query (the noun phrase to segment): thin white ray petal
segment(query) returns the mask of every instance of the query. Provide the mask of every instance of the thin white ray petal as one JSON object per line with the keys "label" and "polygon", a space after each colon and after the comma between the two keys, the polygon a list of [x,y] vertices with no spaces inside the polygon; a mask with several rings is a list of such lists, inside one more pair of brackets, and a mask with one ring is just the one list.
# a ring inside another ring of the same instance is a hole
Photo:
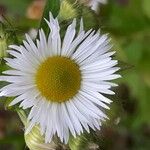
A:
{"label": "thin white ray petal", "polygon": [[12,75],[18,76],[22,76],[29,75],[27,73],[16,70],[7,70],[3,72],[3,74]]}
{"label": "thin white ray petal", "polygon": [[115,74],[111,74],[113,75],[110,75],[98,78],[84,78],[85,81],[89,82],[93,81],[94,82],[107,81],[114,80],[122,77],[120,76],[122,75]]}
{"label": "thin white ray petal", "polygon": [[96,104],[106,109],[110,109],[107,105],[98,99],[89,94],[89,92],[86,92],[86,95],[84,91],[80,91],[81,94],[84,95],[87,100],[91,101]]}
{"label": "thin white ray petal", "polygon": [[73,53],[75,52],[77,47],[78,47],[78,45],[82,43],[83,39],[84,41],[86,37],[90,34],[92,30],[87,31],[85,34],[85,31],[83,31],[79,34],[77,36],[72,42],[69,49],[68,50],[66,56],[71,57],[72,57]]}
{"label": "thin white ray petal", "polygon": [[38,53],[38,50],[36,46],[31,37],[27,34],[25,34],[28,44],[31,46],[32,50],[35,54]]}
{"label": "thin white ray petal", "polygon": [[115,93],[113,91],[106,89],[101,90],[103,89],[99,90],[100,93],[109,94],[110,95],[114,95]]}
{"label": "thin white ray petal", "polygon": [[87,64],[79,67],[82,69],[89,69],[94,67],[95,68],[102,65],[110,62],[111,60],[111,58],[105,58],[107,59],[102,59],[97,61],[90,64]]}
{"label": "thin white ray petal", "polygon": [[40,123],[41,131],[41,135],[43,135],[43,137],[46,131],[47,126],[47,122],[49,115],[49,110],[51,107],[51,102],[47,102],[46,99],[43,98],[42,100],[46,101],[44,103],[40,117]]}
{"label": "thin white ray petal", "polygon": [[86,60],[90,55],[94,54],[99,47],[99,45],[101,45],[107,37],[108,36],[104,35],[98,39],[97,40],[95,43],[91,44],[91,47],[89,44],[89,47],[85,49],[84,50],[82,53],[83,54],[79,56],[81,57],[76,58],[79,63],[82,64],[82,62]]}
{"label": "thin white ray petal", "polygon": [[107,98],[101,94],[97,92],[90,91],[90,94],[94,97],[108,104],[109,104],[113,101]]}
{"label": "thin white ray petal", "polygon": [[83,30],[84,32],[84,29],[83,18],[81,18],[80,22],[80,26],[79,33],[77,34],[80,34]]}
{"label": "thin white ray petal", "polygon": [[[67,107],[68,113],[73,124],[74,128],[78,135],[82,132],[83,132],[83,129],[79,120],[76,116],[75,114],[70,107]],[[66,106],[68,106],[67,104]]]}
{"label": "thin white ray petal", "polygon": [[119,78],[121,78],[121,75],[117,74],[112,74],[114,75],[105,76],[107,77],[102,77],[101,80],[106,80],[104,81],[113,80]]}
{"label": "thin white ray petal", "polygon": [[87,118],[85,118],[87,117],[83,115],[76,107],[73,103],[72,101],[74,100],[72,98],[70,101],[66,102],[66,106],[69,108],[71,108],[71,110],[75,113],[78,118],[79,116],[79,120],[81,120],[81,122],[88,122]]}
{"label": "thin white ray petal", "polygon": [[85,87],[86,89],[86,86],[91,88],[96,91],[98,91],[102,89],[108,89],[112,87],[110,85],[100,84],[101,83],[87,82],[85,80],[83,87],[84,88]]}
{"label": "thin white ray petal", "polygon": [[7,50],[8,53],[13,56],[17,58],[21,57],[21,53],[17,52],[19,51],[11,50]]}
{"label": "thin white ray petal", "polygon": [[67,107],[71,109],[73,112],[74,110],[74,112],[76,116],[80,121],[80,122],[85,129],[89,132],[89,128],[87,124],[88,124],[89,120],[88,121],[89,116],[88,115],[83,112],[85,111],[79,110],[78,109],[74,104],[72,101],[74,100],[69,100],[71,101],[68,101],[66,105],[67,105]]}
{"label": "thin white ray petal", "polygon": [[87,49],[90,49],[90,45],[92,47],[93,45],[93,43],[94,45],[97,40],[99,36],[99,34],[97,34],[93,35],[93,31],[86,39],[86,41],[85,39],[73,55],[72,58],[76,60],[78,60],[79,57],[80,59],[82,55],[86,52],[87,52]]}
{"label": "thin white ray petal", "polygon": [[73,125],[70,117],[69,116],[65,106],[62,102],[61,105],[62,114],[64,117],[66,125],[68,124],[69,129],[73,135],[74,136],[76,136],[76,133]]}
{"label": "thin white ray petal", "polygon": [[19,83],[23,81],[31,81],[32,83],[33,79],[34,78],[27,76],[0,76],[0,81],[3,81],[15,83]]}
{"label": "thin white ray petal", "polygon": [[106,63],[98,66],[85,69],[83,69],[83,72],[86,73],[92,73],[102,71],[108,69],[109,69],[114,66],[118,64],[118,61],[112,60],[108,63]]}
{"label": "thin white ray petal", "polygon": [[20,52],[20,47],[16,45],[9,45],[9,48],[16,50],[19,52]]}
{"label": "thin white ray petal", "polygon": [[21,107],[24,109],[26,109],[32,107],[34,105],[34,101],[30,99],[25,99],[27,100],[22,101],[20,105],[18,106]]}
{"label": "thin white ray petal", "polygon": [[51,49],[52,47],[51,51],[53,55],[59,55],[61,50],[61,41],[59,31],[60,29],[57,18],[55,20],[53,17],[51,13],[50,14],[50,21],[49,21],[45,19],[45,20],[47,23],[51,31],[49,36],[48,39],[48,45],[52,44],[51,45]]}
{"label": "thin white ray petal", "polygon": [[61,54],[63,56],[65,56],[67,53],[74,38],[76,31],[75,29],[76,25],[76,19],[74,19],[71,25],[68,26],[65,36],[63,42]]}
{"label": "thin white ray petal", "polygon": [[100,83],[104,84],[109,85],[113,87],[117,87],[118,85],[118,84],[106,81],[103,81]]}
{"label": "thin white ray petal", "polygon": [[83,71],[83,79],[96,78],[98,78],[105,77],[114,73],[120,69],[119,67],[115,67],[113,68],[101,71],[94,73],[84,73]]}
{"label": "thin white ray petal", "polygon": [[[91,109],[91,105],[89,109],[89,107],[87,107],[87,105],[82,102],[81,101],[82,98],[81,97],[77,97],[77,99],[76,97],[74,103],[77,107],[78,106],[79,109],[84,109],[85,112],[91,116],[92,114],[92,117],[97,118],[99,118],[99,111],[95,111],[97,110],[98,110],[95,105],[93,109],[93,107]],[[95,110],[94,109],[95,107],[97,109]]]}
{"label": "thin white ray petal", "polygon": [[[86,96],[87,96],[86,93],[84,97],[84,95],[78,95],[78,98],[83,105],[85,105],[84,101],[86,101],[86,104],[86,107],[90,109],[88,110],[90,110],[96,114],[101,118],[109,118],[105,115],[107,114],[105,114],[95,105],[90,101],[87,101],[86,100]],[[97,117],[97,119],[98,119],[98,118]]]}
{"label": "thin white ray petal", "polygon": [[[28,92],[21,94],[23,95],[20,95],[13,100],[9,105],[10,106],[12,106],[24,100],[25,99],[30,99],[34,100],[39,94],[40,93],[36,92],[36,90],[32,89],[34,90],[26,91]],[[34,103],[34,105],[35,105],[35,104]]]}

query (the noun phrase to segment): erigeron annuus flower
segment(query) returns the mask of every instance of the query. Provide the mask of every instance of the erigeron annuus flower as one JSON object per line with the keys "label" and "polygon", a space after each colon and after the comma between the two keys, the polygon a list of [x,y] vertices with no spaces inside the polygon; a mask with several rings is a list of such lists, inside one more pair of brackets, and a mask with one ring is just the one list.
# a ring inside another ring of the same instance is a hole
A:
{"label": "erigeron annuus flower", "polygon": [[110,108],[106,105],[112,102],[102,94],[115,94],[109,89],[117,84],[108,82],[121,76],[117,74],[113,74],[120,68],[114,66],[118,63],[110,57],[115,53],[108,51],[111,49],[110,40],[106,34],[102,35],[98,32],[90,30],[86,32],[84,31],[82,19],[80,25],[80,29],[78,33],[76,31],[76,20],[74,19],[67,29],[63,40],[61,40],[59,30],[60,32],[60,27],[57,18],[55,20],[50,13],[50,21],[46,20],[47,23],[50,29],[50,33],[47,39],[42,29],[39,30],[39,39],[37,39],[35,44],[27,34],[26,39],[21,46],[13,45],[10,46],[11,50],[8,51],[10,55],[14,56],[14,58],[6,58],[6,64],[13,69],[2,72],[6,75],[0,76],[0,81],[6,81],[11,83],[0,90],[0,96],[17,97],[9,105],[14,105],[20,102],[20,106],[24,109],[31,108],[28,117],[29,125],[25,133],[29,133],[35,125],[39,125],[41,132],[41,134],[45,136],[45,142],[50,142],[55,133],[63,142],[67,143],[69,138],[69,134],[71,134],[75,137],[80,134],[85,130],[89,132],[89,127],[93,129],[100,129],[101,124],[107,117],[103,111]]}

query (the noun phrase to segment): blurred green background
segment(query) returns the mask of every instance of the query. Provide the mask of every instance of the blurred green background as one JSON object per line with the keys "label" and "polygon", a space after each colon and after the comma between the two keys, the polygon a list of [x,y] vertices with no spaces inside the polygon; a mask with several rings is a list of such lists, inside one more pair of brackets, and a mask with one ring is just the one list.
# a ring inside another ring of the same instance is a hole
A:
{"label": "blurred green background", "polygon": [[[120,74],[122,75],[122,79],[117,80],[119,87],[115,88],[116,96],[111,97],[114,101],[108,114],[110,120],[105,123],[100,132],[93,132],[86,137],[90,142],[88,149],[95,150],[93,149],[104,150],[150,150],[150,0],[108,0],[108,5],[100,5],[100,13],[95,14],[86,9],[84,15],[84,20],[87,27],[93,26],[97,28],[101,27],[101,31],[105,33],[108,32],[112,40],[114,47],[113,49],[117,51],[116,56],[122,69],[121,68]],[[14,42],[14,33],[17,34],[19,41],[24,38],[24,33],[29,32],[34,37],[39,24],[44,4],[44,0],[0,0],[0,19],[3,23],[6,34],[9,35],[9,41]],[[0,150],[24,150],[28,148],[25,145],[23,134],[23,126],[16,112],[8,108],[7,107],[4,98],[0,102]],[[1,58],[0,72],[6,67]],[[0,34],[0,43],[2,38]],[[0,87],[4,84],[0,83]]]}

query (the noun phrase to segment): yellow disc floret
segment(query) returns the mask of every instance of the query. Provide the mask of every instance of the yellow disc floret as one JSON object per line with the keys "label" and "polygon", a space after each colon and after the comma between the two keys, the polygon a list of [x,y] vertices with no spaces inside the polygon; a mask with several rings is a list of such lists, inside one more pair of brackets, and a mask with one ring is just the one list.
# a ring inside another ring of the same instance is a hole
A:
{"label": "yellow disc floret", "polygon": [[37,87],[41,94],[43,96],[49,101],[59,102],[63,102],[68,100],[75,96],[80,88],[81,82],[81,73],[78,65],[72,60],[66,57],[54,56],[55,57],[51,57],[44,61],[39,67],[36,74],[36,83]]}

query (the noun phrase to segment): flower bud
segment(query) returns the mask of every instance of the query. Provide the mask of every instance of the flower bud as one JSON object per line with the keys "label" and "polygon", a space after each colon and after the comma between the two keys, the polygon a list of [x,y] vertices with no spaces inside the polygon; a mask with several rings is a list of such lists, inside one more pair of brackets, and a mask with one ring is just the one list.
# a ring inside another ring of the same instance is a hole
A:
{"label": "flower bud", "polygon": [[59,16],[58,16],[60,20],[66,20],[71,19],[77,17],[77,12],[75,8],[73,6],[73,4],[72,4],[66,0],[63,0],[60,7],[60,11]]}
{"label": "flower bud", "polygon": [[50,143],[45,143],[44,137],[41,135],[40,130],[38,126],[35,126],[29,133],[24,135],[25,137],[25,141],[27,145],[30,150],[55,150],[57,146],[53,141]]}
{"label": "flower bud", "polygon": [[7,36],[4,31],[2,26],[0,23],[0,58],[6,57],[7,53],[6,51],[7,49]]}

